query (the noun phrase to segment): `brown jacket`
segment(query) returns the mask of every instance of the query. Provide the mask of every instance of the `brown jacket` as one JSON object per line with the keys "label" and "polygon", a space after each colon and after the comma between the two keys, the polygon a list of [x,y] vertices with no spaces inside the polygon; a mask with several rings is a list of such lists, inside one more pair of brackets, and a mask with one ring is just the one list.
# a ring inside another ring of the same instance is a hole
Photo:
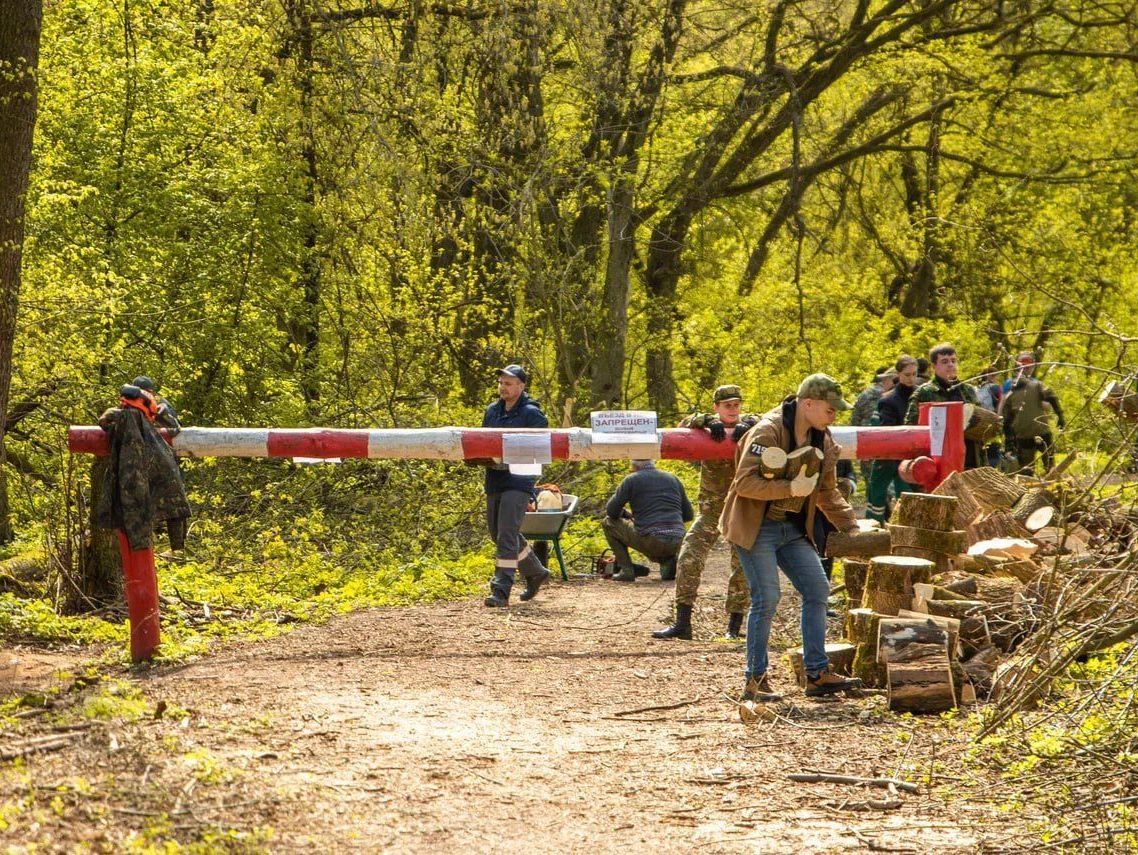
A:
{"label": "brown jacket", "polygon": [[[791,451],[792,427],[788,428],[783,413],[793,414],[793,397],[765,415],[737,444],[735,476],[727,495],[718,528],[728,541],[745,549],[752,548],[766,514],[768,502],[791,497],[790,481],[783,479],[765,479],[756,471],[760,454],[765,447],[775,446]],[[857,527],[855,512],[838,490],[836,484],[836,467],[841,451],[827,428],[823,433],[823,461],[819,480],[814,492],[807,498],[805,535],[813,544],[814,512],[818,507],[839,531],[847,531]]]}

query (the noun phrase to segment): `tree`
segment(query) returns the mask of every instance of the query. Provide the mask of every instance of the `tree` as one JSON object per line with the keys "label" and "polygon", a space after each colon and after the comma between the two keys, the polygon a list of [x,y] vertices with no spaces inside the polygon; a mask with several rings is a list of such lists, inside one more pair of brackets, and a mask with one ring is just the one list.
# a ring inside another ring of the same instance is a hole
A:
{"label": "tree", "polygon": [[[37,110],[37,75],[42,18],[42,0],[9,0],[0,19],[0,114],[5,117],[0,123],[0,414],[7,413],[12,376],[12,360],[21,282],[26,200],[32,157],[32,146]],[[0,419],[0,542],[9,542],[13,537],[8,498],[4,419]]]}

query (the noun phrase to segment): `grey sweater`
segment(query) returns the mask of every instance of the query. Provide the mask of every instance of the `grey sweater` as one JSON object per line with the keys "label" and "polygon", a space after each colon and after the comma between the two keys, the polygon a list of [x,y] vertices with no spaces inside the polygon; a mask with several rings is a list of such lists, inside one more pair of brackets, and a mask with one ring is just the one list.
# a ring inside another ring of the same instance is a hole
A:
{"label": "grey sweater", "polygon": [[694,518],[693,508],[685,493],[682,483],[675,475],[655,468],[646,468],[626,476],[607,504],[606,510],[609,517],[619,519],[625,505],[630,504],[636,532],[662,537],[683,536],[685,528],[684,523]]}

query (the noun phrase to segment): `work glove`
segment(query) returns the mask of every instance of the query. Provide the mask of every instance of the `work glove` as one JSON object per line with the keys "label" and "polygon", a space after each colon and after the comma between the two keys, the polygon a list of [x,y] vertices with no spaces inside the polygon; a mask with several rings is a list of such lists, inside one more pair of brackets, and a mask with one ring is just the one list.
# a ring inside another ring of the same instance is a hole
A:
{"label": "work glove", "polygon": [[726,427],[722,421],[715,420],[708,423],[706,428],[714,441],[719,442],[723,441],[726,436]]}
{"label": "work glove", "polygon": [[790,486],[791,496],[797,498],[805,497],[813,493],[817,485],[819,474],[808,476],[801,475],[790,481]]}
{"label": "work glove", "polygon": [[750,428],[752,426],[740,421],[733,429],[733,438],[736,442],[740,441]]}

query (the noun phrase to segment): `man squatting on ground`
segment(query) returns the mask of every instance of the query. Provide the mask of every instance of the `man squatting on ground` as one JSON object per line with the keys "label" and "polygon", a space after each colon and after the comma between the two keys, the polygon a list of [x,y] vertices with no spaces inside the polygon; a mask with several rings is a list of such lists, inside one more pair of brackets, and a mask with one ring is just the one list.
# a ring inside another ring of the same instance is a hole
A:
{"label": "man squatting on ground", "polygon": [[[607,504],[602,529],[610,548],[613,552],[618,570],[612,579],[622,582],[634,582],[637,574],[628,548],[633,548],[659,563],[661,578],[666,580],[675,578],[675,563],[685,531],[685,522],[692,520],[694,513],[681,482],[674,474],[656,468],[652,460],[632,460],[633,472],[624,478]],[[625,504],[631,506],[631,513],[625,510]]]}
{"label": "man squatting on ground", "polygon": [[[698,501],[699,513],[684,537],[677,560],[675,595],[675,622],[670,626],[652,633],[654,638],[677,638],[687,640],[692,638],[691,620],[703,570],[709,553],[719,537],[718,523],[726,495],[735,474],[734,459],[702,460]],[[730,431],[736,443],[757,421],[758,415],[741,416],[742,399],[740,387],[733,385],[721,385],[713,393],[713,412],[694,414],[685,418],[679,426],[707,430],[714,441],[723,442]],[[731,573],[728,585],[726,607],[729,616],[727,638],[739,638],[750,595],[737,553],[731,550]]]}
{"label": "man squatting on ground", "polygon": [[[804,662],[807,682],[805,694],[812,697],[860,687],[860,681],[831,673],[825,649],[826,611],[830,588],[814,543],[814,516],[819,508],[839,532],[857,529],[855,512],[838,490],[836,468],[840,452],[828,429],[839,410],[850,409],[836,380],[824,374],[812,374],[802,382],[796,395],[789,396],[775,409],[765,414],[737,445],[737,471],[726,498],[719,528],[738,554],[752,595],[747,632],[744,700],[775,699],[768,673],[768,645],[772,621],[780,597],[779,572],[780,567],[801,595]],[[811,477],[765,479],[758,466],[765,447],[776,446],[788,452],[806,444],[824,451],[821,472]]]}
{"label": "man squatting on ground", "polygon": [[[487,528],[496,545],[495,572],[490,584],[491,593],[483,603],[488,607],[507,607],[517,571],[521,572],[527,586],[519,598],[524,601],[532,599],[550,575],[520,532],[527,506],[534,497],[536,477],[517,475],[510,472],[508,465],[493,459],[467,460],[469,464],[486,466],[485,489],[487,504]],[[529,376],[520,365],[512,364],[498,370],[497,377],[499,399],[486,408],[481,427],[508,428],[547,428],[548,421],[537,402],[524,393]]]}

